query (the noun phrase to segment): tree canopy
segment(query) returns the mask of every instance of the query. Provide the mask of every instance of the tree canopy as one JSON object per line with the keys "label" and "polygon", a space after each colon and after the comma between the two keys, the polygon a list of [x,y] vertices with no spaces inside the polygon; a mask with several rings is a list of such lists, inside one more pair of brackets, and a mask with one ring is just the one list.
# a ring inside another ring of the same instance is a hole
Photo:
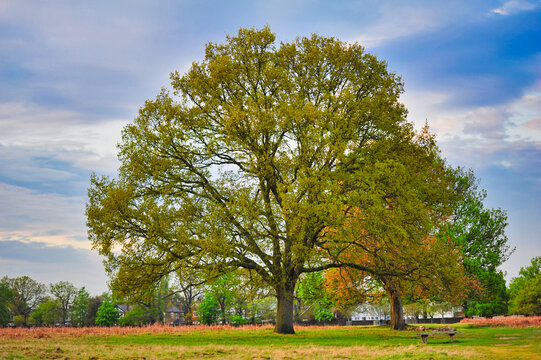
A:
{"label": "tree canopy", "polygon": [[4,284],[0,282],[0,326],[5,326],[9,323],[10,317],[10,310],[9,305],[13,299],[13,295],[10,289]]}
{"label": "tree canopy", "polygon": [[[269,28],[257,29],[240,29],[237,36],[229,36],[224,44],[207,43],[204,60],[194,63],[184,75],[171,73],[172,91],[163,90],[156,98],[145,103],[134,122],[125,127],[119,149],[120,169],[116,179],[92,175],[86,212],[89,235],[95,249],[105,256],[113,285],[118,291],[149,287],[168,274],[195,271],[210,279],[239,268],[249,270],[251,278],[273,287],[277,300],[276,332],[293,333],[293,293],[300,274],[347,266],[365,270],[363,263],[339,256],[348,248],[362,245],[362,239],[347,230],[352,216],[360,214],[364,232],[402,247],[405,253],[394,258],[407,259],[450,211],[454,196],[448,172],[431,137],[417,134],[406,120],[406,108],[397,100],[404,89],[401,79],[387,69],[385,62],[366,52],[362,46],[316,35],[278,44]],[[399,276],[410,271],[388,261],[379,275]]]}
{"label": "tree canopy", "polygon": [[27,322],[30,315],[35,308],[41,303],[46,291],[46,286],[34,280],[27,276],[12,278],[6,276],[1,279],[1,283],[3,284],[11,290],[12,298],[10,303],[11,311],[14,316],[23,316],[25,324]]}
{"label": "tree canopy", "polygon": [[69,315],[69,311],[76,296],[77,296],[78,290],[74,285],[69,282],[65,281],[61,281],[54,284],[49,284],[49,289],[51,293],[60,303],[61,321],[62,325],[65,325]]}
{"label": "tree canopy", "polygon": [[479,181],[475,176],[472,170],[466,171],[460,168],[456,172],[455,190],[461,195],[461,200],[455,207],[450,221],[445,231],[462,250],[462,257],[465,270],[479,282],[481,288],[472,288],[466,300],[462,303],[467,316],[477,315],[486,316],[502,315],[507,313],[507,294],[504,274],[499,268],[515,250],[507,244],[507,238],[505,231],[507,224],[507,215],[504,210],[485,208],[484,203],[488,193],[484,190],[479,188]]}
{"label": "tree canopy", "polygon": [[533,257],[530,266],[522,267],[519,272],[519,276],[512,279],[509,288],[510,298],[510,313],[528,315],[541,315],[541,257]]}

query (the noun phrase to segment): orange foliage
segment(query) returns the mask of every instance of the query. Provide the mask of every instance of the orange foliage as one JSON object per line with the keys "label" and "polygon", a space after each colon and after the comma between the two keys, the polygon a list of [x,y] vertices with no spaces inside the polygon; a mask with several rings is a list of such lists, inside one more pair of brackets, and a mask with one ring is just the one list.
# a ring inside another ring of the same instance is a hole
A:
{"label": "orange foliage", "polygon": [[470,323],[476,325],[480,325],[501,326],[517,328],[534,327],[541,327],[541,316],[498,316],[500,317],[488,318],[466,318],[461,320],[461,323]]}
{"label": "orange foliage", "polygon": [[384,294],[383,292],[375,290],[373,285],[370,281],[369,275],[361,271],[349,268],[335,268],[325,271],[323,277],[323,285],[328,293],[332,294],[335,304],[338,309],[343,310],[359,304],[368,300],[375,302],[379,301]]}
{"label": "orange foliage", "polygon": [[[478,281],[466,274],[460,261],[461,255],[459,250],[451,240],[428,236],[421,241],[413,242],[412,244],[395,242],[391,239],[379,238],[367,235],[360,224],[360,212],[352,211],[355,216],[350,219],[351,228],[355,228],[357,236],[351,241],[351,245],[340,252],[339,259],[344,262],[357,264],[366,267],[369,271],[362,271],[349,268],[343,268],[327,270],[324,275],[324,284],[329,292],[333,294],[338,306],[345,306],[358,300],[365,301],[373,286],[369,283],[375,279],[380,279],[392,280],[393,284],[398,287],[403,295],[407,294],[415,298],[427,298],[459,304],[471,291],[481,291]],[[380,276],[386,272],[390,274],[394,272],[408,274],[403,276]],[[380,292],[370,295],[383,296]]]}

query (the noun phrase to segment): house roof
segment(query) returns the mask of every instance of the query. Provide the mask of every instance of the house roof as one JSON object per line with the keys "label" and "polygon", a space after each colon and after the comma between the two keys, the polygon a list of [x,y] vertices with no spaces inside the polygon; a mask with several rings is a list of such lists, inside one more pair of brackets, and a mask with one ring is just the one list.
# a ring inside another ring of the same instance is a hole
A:
{"label": "house roof", "polygon": [[172,313],[181,313],[181,310],[179,306],[171,305],[170,305],[166,307],[165,312]]}
{"label": "house roof", "polygon": [[131,310],[131,306],[128,304],[119,304],[115,305],[115,307],[124,313],[126,313]]}

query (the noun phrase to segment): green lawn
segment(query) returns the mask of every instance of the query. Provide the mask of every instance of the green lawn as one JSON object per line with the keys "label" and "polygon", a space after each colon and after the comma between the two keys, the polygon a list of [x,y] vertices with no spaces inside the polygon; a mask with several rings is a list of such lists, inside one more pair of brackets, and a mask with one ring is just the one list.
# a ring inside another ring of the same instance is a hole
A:
{"label": "green lawn", "polygon": [[[204,358],[239,359],[302,359],[306,358],[325,359],[480,359],[541,359],[541,328],[515,328],[476,326],[465,324],[452,325],[461,332],[455,336],[455,341],[451,343],[448,335],[431,336],[427,344],[423,344],[415,331],[392,331],[385,327],[363,326],[341,327],[297,327],[295,335],[275,335],[270,328],[252,329],[197,330],[158,334],[110,335],[53,336],[41,338],[22,336],[14,337],[0,337],[0,357],[7,359],[35,359],[39,358],[86,359],[114,359],[118,358],[133,359],[175,358],[192,359]],[[434,328],[439,325],[426,325]]]}

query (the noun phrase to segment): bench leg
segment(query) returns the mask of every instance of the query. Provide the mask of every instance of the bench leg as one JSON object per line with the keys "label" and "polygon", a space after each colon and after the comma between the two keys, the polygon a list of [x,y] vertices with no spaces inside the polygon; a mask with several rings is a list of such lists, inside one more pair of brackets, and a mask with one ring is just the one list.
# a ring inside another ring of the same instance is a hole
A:
{"label": "bench leg", "polygon": [[427,343],[428,335],[421,335],[421,338],[423,343]]}
{"label": "bench leg", "polygon": [[450,342],[453,342],[454,340],[454,334],[450,334]]}

